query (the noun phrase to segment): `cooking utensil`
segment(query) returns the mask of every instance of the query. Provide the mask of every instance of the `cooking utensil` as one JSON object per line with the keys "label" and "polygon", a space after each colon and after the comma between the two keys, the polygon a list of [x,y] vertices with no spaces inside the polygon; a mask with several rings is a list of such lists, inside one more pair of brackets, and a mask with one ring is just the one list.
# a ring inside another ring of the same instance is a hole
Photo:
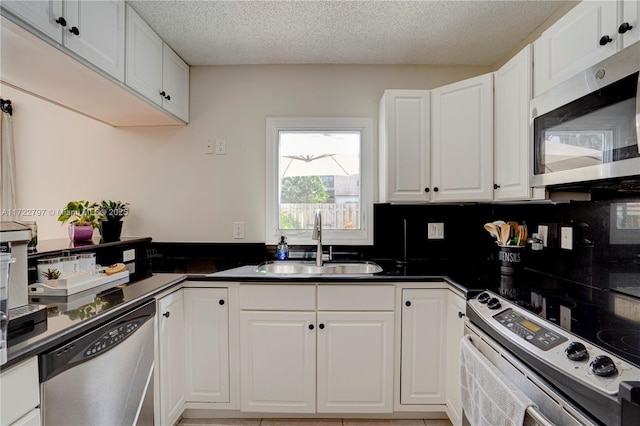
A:
{"label": "cooking utensil", "polygon": [[495,224],[491,223],[487,223],[484,225],[484,229],[486,229],[491,235],[495,237],[497,241],[500,241],[500,233],[499,229]]}
{"label": "cooking utensil", "polygon": [[500,239],[501,245],[505,246],[507,245],[509,240],[510,240],[511,227],[509,224],[505,223],[501,225],[500,230]]}

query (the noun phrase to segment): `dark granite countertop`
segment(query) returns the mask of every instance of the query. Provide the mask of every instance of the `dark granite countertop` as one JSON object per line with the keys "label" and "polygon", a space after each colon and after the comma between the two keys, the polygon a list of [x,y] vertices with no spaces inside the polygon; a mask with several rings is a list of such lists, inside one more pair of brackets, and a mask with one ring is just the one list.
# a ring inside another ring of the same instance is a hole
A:
{"label": "dark granite countertop", "polygon": [[177,274],[159,273],[143,279],[107,289],[100,288],[89,290],[67,297],[30,296],[29,304],[45,305],[47,319],[43,329],[38,328],[32,333],[25,334],[9,341],[8,354],[8,361],[0,368],[4,369],[29,357],[33,356],[73,338],[119,315],[144,303],[163,291],[185,280],[185,275]]}

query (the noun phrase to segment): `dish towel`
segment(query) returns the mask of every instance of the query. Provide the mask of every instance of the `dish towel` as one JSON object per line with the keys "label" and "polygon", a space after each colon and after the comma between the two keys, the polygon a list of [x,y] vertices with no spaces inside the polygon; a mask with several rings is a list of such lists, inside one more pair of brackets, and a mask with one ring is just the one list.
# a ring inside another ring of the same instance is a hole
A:
{"label": "dish towel", "polygon": [[472,426],[522,426],[524,423],[526,408],[536,405],[525,395],[478,350],[473,345],[469,336],[464,336],[461,342],[460,351],[460,379],[462,407],[466,417]]}

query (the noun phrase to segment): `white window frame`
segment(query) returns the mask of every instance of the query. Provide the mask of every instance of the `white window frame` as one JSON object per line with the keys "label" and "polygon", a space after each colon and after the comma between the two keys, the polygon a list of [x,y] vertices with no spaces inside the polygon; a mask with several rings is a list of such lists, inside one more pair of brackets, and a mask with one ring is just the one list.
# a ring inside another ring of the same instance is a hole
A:
{"label": "white window frame", "polygon": [[361,135],[360,157],[361,223],[361,230],[341,230],[323,229],[322,241],[324,245],[373,245],[373,195],[374,191],[373,132],[373,118],[343,117],[332,118],[316,117],[296,117],[294,118],[266,118],[266,221],[265,240],[266,244],[277,244],[282,236],[287,237],[288,244],[303,245],[313,245],[317,242],[311,238],[312,230],[279,230],[279,173],[278,160],[279,156],[278,141],[278,135],[280,131],[359,131]]}

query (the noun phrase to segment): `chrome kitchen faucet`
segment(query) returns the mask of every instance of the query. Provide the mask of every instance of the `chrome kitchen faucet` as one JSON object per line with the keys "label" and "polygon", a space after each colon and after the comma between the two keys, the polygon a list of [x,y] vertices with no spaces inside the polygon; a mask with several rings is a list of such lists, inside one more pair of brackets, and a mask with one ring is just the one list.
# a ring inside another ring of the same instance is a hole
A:
{"label": "chrome kitchen faucet", "polygon": [[322,227],[321,210],[316,210],[314,224],[312,235],[312,239],[317,240],[316,265],[317,266],[322,266],[323,264],[322,234]]}

